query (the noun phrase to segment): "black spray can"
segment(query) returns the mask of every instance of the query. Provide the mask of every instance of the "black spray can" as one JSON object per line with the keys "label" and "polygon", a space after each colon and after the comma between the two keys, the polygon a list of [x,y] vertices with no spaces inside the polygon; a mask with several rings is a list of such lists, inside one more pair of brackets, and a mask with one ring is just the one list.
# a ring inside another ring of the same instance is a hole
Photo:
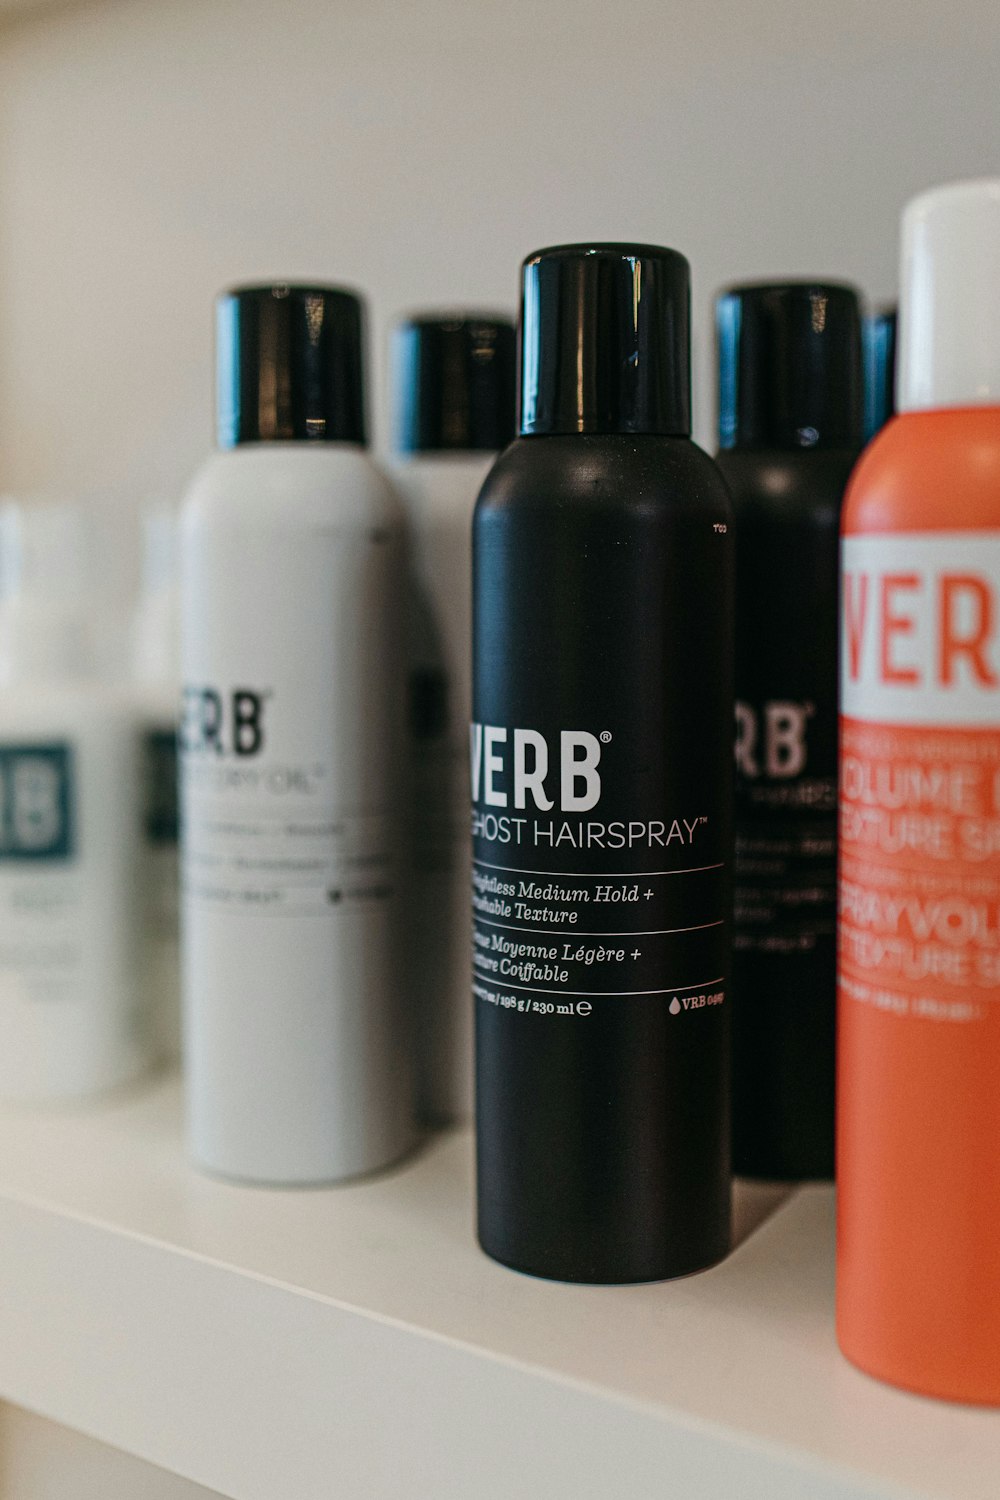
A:
{"label": "black spray can", "polygon": [[834,1170],[836,918],[838,573],[839,519],[843,492],[862,442],[861,314],[856,293],[845,285],[794,283],[733,289],[716,303],[720,376],[720,464],[734,498],[737,546],[736,743],[736,883],[735,887],[733,1161],[737,1174],[769,1179],[829,1178]]}
{"label": "black spray can", "polygon": [[612,1283],[659,1279],[697,1270],[723,1257],[729,1244],[729,995],[732,696],[732,528],[728,495],[714,463],[689,440],[689,272],[683,256],[654,246],[566,246],[533,254],[523,265],[520,437],[500,457],[481,492],[474,523],[474,720],[471,732],[474,854],[474,987],[477,1029],[478,1218],[480,1243],[491,1256],[522,1271],[564,1280]]}

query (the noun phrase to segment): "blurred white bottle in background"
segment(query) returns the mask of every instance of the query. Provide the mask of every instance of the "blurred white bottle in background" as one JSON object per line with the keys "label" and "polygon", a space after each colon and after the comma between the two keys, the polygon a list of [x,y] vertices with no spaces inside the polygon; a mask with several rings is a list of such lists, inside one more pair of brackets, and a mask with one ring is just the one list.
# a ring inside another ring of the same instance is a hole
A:
{"label": "blurred white bottle in background", "polygon": [[404,526],[399,501],[365,450],[362,304],[355,294],[333,287],[276,284],[235,288],[218,299],[218,448],[193,481],[181,519],[182,799],[182,978],[188,1125],[192,1156],[203,1169],[231,1178],[287,1186],[329,1182],[382,1168],[413,1145],[411,1006],[400,960],[400,764],[403,748]]}
{"label": "blurred white bottle in background", "polygon": [[177,732],[180,693],[180,628],[178,566],[178,525],[176,511],[165,505],[147,510],[142,517],[142,563],[138,598],[131,623],[130,673],[137,703],[141,744],[141,778],[143,937],[143,986],[149,1000],[153,1043],[160,1058],[173,1062],[179,1057],[181,1039],[180,1002]]}
{"label": "blurred white bottle in background", "polygon": [[410,561],[409,708],[410,889],[408,893],[410,976],[416,1022],[419,1106],[424,1121],[438,1124],[468,1118],[472,1109],[471,876],[469,734],[471,711],[471,526],[477,494],[498,453],[514,437],[515,331],[511,320],[482,312],[412,316],[396,328],[393,352],[396,456],[392,471],[407,511]]}
{"label": "blurred white bottle in background", "polygon": [[102,680],[97,670],[99,609],[90,562],[90,536],[85,514],[67,505],[22,506],[9,503],[0,508],[0,1098],[43,1102],[97,1093],[137,1074],[148,1062],[149,1048],[137,968],[139,819],[137,745],[133,707],[124,688]]}

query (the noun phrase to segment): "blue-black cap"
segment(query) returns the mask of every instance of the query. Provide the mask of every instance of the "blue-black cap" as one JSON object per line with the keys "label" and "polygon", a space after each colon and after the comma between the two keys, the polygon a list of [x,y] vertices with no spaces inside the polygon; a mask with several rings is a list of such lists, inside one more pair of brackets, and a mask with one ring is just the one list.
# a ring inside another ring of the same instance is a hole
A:
{"label": "blue-black cap", "polygon": [[393,343],[396,447],[403,452],[466,451],[497,452],[513,439],[515,424],[515,330],[512,318],[469,310],[447,314],[412,315],[397,326]]}
{"label": "blue-black cap", "polygon": [[865,320],[863,332],[865,396],[864,402],[865,436],[870,440],[884,425],[896,411],[895,394],[897,334],[897,311],[894,306],[882,310]]}
{"label": "blue-black cap", "polygon": [[217,301],[217,426],[219,447],[228,448],[246,442],[287,441],[365,443],[363,355],[363,305],[357,294],[337,287],[273,284],[238,287],[222,294]]}
{"label": "blue-black cap", "polygon": [[658,246],[601,243],[568,245],[539,250],[525,260],[522,269],[520,432],[524,435],[585,434],[653,434],[687,436],[690,432],[690,290],[688,262],[679,252]]}
{"label": "blue-black cap", "polygon": [[804,281],[735,287],[719,296],[716,305],[719,376],[719,442],[721,448],[793,449],[859,447],[863,440],[862,409],[861,313],[859,293],[847,284]]}

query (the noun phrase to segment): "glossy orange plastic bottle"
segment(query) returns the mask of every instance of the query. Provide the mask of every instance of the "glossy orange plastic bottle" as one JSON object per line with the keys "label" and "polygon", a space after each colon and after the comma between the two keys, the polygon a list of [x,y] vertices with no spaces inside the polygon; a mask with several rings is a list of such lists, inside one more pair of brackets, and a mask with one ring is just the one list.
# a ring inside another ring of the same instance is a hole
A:
{"label": "glossy orange plastic bottle", "polygon": [[841,1350],[862,1369],[895,1385],[958,1401],[1000,1406],[1000,181],[953,184],[915,199],[904,214],[899,414],[870,446],[851,479],[843,521],[841,677],[837,1320]]}

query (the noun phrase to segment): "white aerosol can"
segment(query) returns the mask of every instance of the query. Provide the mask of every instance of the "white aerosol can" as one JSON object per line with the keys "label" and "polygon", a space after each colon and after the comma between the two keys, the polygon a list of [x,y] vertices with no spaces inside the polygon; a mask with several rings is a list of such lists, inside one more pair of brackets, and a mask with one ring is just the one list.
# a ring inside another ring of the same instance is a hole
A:
{"label": "white aerosol can", "polygon": [[236,1179],[288,1185],[333,1181],[380,1168],[404,1152],[414,1139],[410,1027],[399,938],[399,798],[404,705],[402,651],[404,584],[402,515],[392,490],[365,454],[361,306],[357,296],[334,288],[266,285],[230,291],[218,303],[219,451],[197,477],[182,514],[182,970],[190,1148],[198,1165]]}

